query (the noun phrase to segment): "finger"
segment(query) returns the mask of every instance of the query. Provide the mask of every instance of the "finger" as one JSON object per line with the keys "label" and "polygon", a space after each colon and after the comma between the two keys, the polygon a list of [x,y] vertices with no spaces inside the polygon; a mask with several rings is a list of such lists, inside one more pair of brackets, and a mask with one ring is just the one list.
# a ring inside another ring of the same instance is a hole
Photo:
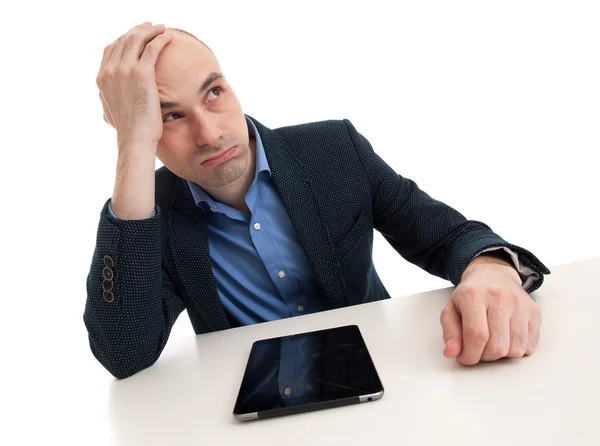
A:
{"label": "finger", "polygon": [[459,313],[456,308],[453,301],[451,299],[443,309],[440,316],[440,322],[442,327],[444,344],[445,344],[443,353],[446,358],[455,358],[460,354],[462,347],[462,327]]}
{"label": "finger", "polygon": [[[106,66],[110,59],[116,45],[117,39],[111,44],[105,47],[103,54],[103,57],[101,62],[100,69],[101,70]],[[141,24],[140,24],[128,31],[128,33],[137,29],[139,29],[147,26],[150,25],[150,22],[145,22]]]}
{"label": "finger", "polygon": [[534,352],[538,345],[542,320],[542,315],[541,308],[536,303],[533,308],[531,318],[528,324],[528,338],[527,349],[524,355],[530,355]]}
{"label": "finger", "polygon": [[164,24],[160,24],[149,27],[143,28],[129,34],[126,40],[122,57],[123,64],[124,63],[131,66],[137,65],[142,55],[146,45],[156,37],[164,32],[166,28]]}
{"label": "finger", "polygon": [[487,319],[489,330],[489,339],[484,350],[482,357],[482,361],[493,361],[504,357],[508,354],[510,347],[510,313],[509,313],[501,307],[487,308]]}
{"label": "finger", "polygon": [[467,303],[462,305],[459,309],[462,315],[463,337],[463,345],[461,353],[457,358],[458,363],[465,365],[473,365],[480,361],[485,347],[489,338],[489,334],[487,320],[487,311],[486,307],[480,299],[474,298],[469,298]]}
{"label": "finger", "polygon": [[528,341],[528,330],[529,314],[514,313],[510,321],[510,348],[507,357],[514,358],[518,358],[523,357],[527,349]]}
{"label": "finger", "polygon": [[120,65],[127,40],[129,36],[136,32],[149,26],[149,21],[144,23],[136,26],[131,29],[126,33],[118,38],[114,43],[115,46],[111,55],[108,65],[118,66]]}
{"label": "finger", "polygon": [[144,64],[148,66],[154,66],[157,60],[160,53],[164,48],[172,39],[172,31],[169,29],[155,38],[150,42],[146,46],[142,55],[140,59],[140,64]]}

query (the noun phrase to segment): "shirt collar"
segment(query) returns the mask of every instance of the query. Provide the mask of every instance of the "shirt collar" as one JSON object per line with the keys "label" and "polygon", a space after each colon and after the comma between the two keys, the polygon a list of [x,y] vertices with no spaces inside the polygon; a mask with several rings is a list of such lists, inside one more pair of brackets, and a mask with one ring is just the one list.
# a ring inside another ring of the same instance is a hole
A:
{"label": "shirt collar", "polygon": [[[249,137],[254,136],[256,141],[256,169],[253,184],[257,181],[258,175],[262,172],[266,171],[271,177],[271,171],[266,156],[260,135],[253,121],[246,115],[245,116],[248,128]],[[216,201],[197,184],[188,180],[186,180],[190,189],[195,202],[199,207],[202,203],[206,203],[211,208],[216,208]]]}

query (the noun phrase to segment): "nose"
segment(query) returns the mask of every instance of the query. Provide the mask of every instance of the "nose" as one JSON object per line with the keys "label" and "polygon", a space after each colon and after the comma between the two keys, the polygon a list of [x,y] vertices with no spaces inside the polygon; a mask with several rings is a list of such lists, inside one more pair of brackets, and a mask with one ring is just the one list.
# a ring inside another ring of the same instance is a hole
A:
{"label": "nose", "polygon": [[221,138],[223,133],[220,127],[218,120],[213,116],[208,116],[206,113],[201,116],[197,115],[194,124],[195,127],[194,132],[194,136],[196,144],[201,147],[203,146],[218,147]]}

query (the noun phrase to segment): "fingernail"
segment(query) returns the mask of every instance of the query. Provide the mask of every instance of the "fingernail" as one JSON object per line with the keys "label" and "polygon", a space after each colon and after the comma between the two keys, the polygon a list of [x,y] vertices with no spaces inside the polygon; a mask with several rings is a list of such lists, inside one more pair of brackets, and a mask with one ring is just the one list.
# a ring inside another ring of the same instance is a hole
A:
{"label": "fingernail", "polygon": [[167,28],[165,31],[165,33],[172,34],[173,30],[171,28]]}
{"label": "fingernail", "polygon": [[454,338],[453,337],[451,338],[447,341],[446,340],[445,346],[446,346],[450,343],[451,343]]}

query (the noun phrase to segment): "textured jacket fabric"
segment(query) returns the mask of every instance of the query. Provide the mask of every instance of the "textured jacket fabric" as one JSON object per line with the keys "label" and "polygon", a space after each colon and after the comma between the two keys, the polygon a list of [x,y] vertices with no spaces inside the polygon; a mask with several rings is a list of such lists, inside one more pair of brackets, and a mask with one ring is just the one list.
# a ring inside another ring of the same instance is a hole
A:
{"label": "textured jacket fabric", "polygon": [[[482,250],[494,246],[505,246],[518,253],[520,262],[538,273],[540,278],[529,292],[538,288],[549,271],[533,254],[504,240],[483,223],[466,219],[458,212],[420,190],[415,182],[395,173],[373,150],[369,143],[348,120],[316,122],[270,130],[251,117],[258,129],[272,173],[272,179],[326,299],[333,309],[390,297],[377,274],[372,261],[373,229],[377,229],[402,257],[432,274],[458,284],[469,261]],[[104,367],[117,378],[127,377],[155,363],[163,349],[176,318],[186,308],[196,334],[231,328],[219,299],[209,257],[208,234],[202,212],[195,204],[186,181],[163,167],[156,171],[155,216],[142,220],[117,220],[108,213],[108,200],[101,211],[95,248],[87,281],[87,296],[84,319],[92,352]],[[112,260],[113,299],[109,302],[103,296],[103,273],[106,255]]]}

